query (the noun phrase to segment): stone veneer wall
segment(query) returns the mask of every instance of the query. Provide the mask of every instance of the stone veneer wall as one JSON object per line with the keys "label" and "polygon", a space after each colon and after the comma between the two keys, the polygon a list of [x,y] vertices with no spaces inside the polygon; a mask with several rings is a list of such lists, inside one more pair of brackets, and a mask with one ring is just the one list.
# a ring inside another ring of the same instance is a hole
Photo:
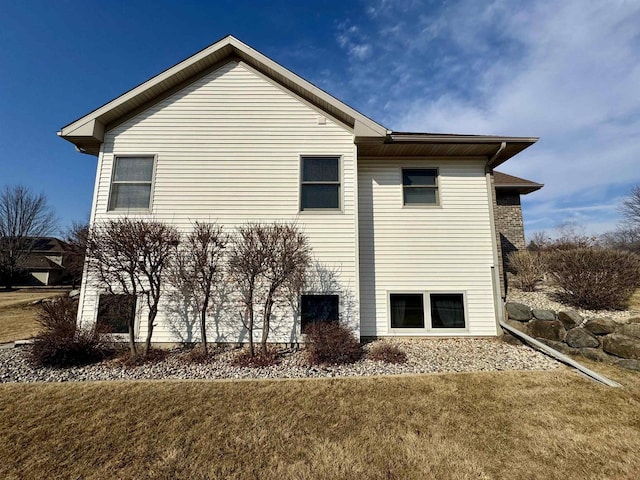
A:
{"label": "stone veneer wall", "polygon": [[525,243],[523,219],[520,198],[520,194],[515,192],[505,191],[499,189],[495,191],[494,215],[499,254],[501,258],[500,273],[502,294],[505,295],[508,289],[507,260],[509,254],[526,247]]}

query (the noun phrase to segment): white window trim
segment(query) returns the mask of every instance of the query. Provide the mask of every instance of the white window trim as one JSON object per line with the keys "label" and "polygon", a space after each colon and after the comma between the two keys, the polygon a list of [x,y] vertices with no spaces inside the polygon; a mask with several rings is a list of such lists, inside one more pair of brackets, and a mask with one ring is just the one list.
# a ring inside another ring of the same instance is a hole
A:
{"label": "white window trim", "polygon": [[[298,210],[299,214],[330,214],[343,213],[344,197],[343,160],[343,155],[331,154],[299,154],[298,203]],[[303,183],[312,184],[326,184],[333,185],[338,184],[338,200],[339,204],[338,208],[326,208],[302,209],[302,197]],[[338,182],[303,182],[303,162],[305,158],[336,158],[338,161]]]}
{"label": "white window trim", "polygon": [[[136,154],[129,153],[125,154],[114,154],[111,163],[111,174],[109,186],[109,193],[106,208],[106,213],[110,214],[135,213],[148,213],[152,212],[155,184],[157,160],[157,154]],[[123,184],[145,184],[148,182],[132,181],[121,181],[115,182],[116,165],[119,158],[151,158],[153,161],[152,172],[150,186],[150,191],[149,204],[148,208],[123,208],[111,209],[111,203],[114,183]]]}
{"label": "white window trim", "polygon": [[[403,335],[428,334],[456,334],[462,332],[469,332],[469,321],[467,297],[467,290],[408,290],[390,290],[386,292],[387,302],[387,330],[389,334],[401,336]],[[465,328],[434,328],[432,325],[431,310],[431,294],[461,294],[463,298],[463,303],[465,323]],[[421,294],[423,297],[423,304],[424,328],[393,328],[391,321],[391,300],[390,298],[392,294],[396,295],[413,294]]]}
{"label": "white window trim", "polygon": [[[440,171],[439,167],[429,166],[418,166],[412,165],[410,166],[400,166],[400,173],[401,199],[402,208],[407,208],[411,209],[416,208],[442,208],[442,205],[440,191]],[[436,182],[435,186],[404,186],[404,177],[403,172],[406,170],[435,170],[436,172],[435,182]],[[436,203],[412,203],[406,204],[404,200],[404,191],[405,187],[412,188],[434,188],[436,195]]]}

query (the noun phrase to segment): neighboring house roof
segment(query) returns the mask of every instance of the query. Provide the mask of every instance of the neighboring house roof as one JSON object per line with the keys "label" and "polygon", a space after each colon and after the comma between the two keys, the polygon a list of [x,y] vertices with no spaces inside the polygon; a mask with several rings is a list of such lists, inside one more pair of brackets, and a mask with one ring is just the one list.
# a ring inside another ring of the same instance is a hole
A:
{"label": "neighboring house roof", "polygon": [[42,254],[35,254],[32,253],[21,263],[21,267],[26,270],[32,271],[39,270],[65,270],[62,266],[51,260]]}
{"label": "neighboring house roof", "polygon": [[496,189],[507,190],[514,191],[521,194],[527,194],[540,189],[544,185],[532,181],[500,172],[494,170],[494,185]]}
{"label": "neighboring house roof", "polygon": [[435,156],[482,156],[490,158],[490,167],[496,166],[536,142],[537,138],[394,132],[379,124],[230,35],[209,46],[62,128],[58,135],[74,144],[80,152],[97,155],[106,131],[229,62],[237,61],[276,82],[349,128],[353,130],[360,156],[401,156],[412,155]]}
{"label": "neighboring house roof", "polygon": [[38,252],[50,254],[61,254],[67,252],[69,249],[69,245],[65,242],[57,238],[53,237],[36,237],[38,238],[33,238],[34,244],[31,250],[34,253]]}

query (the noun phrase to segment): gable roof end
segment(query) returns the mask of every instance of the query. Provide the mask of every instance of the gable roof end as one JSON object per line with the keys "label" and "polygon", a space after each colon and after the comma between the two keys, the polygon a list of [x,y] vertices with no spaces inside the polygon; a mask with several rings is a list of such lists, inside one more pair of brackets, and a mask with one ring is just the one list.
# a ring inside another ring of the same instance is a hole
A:
{"label": "gable roof end", "polygon": [[229,61],[238,60],[246,63],[303,98],[318,108],[326,112],[354,130],[355,136],[384,138],[389,133],[387,129],[364,115],[235,38],[229,35],[148,80],[62,128],[58,135],[74,144],[80,152],[97,155],[104,138],[105,130],[118,124],[119,120],[134,112],[152,105],[165,95],[185,86],[213,69],[218,68]]}

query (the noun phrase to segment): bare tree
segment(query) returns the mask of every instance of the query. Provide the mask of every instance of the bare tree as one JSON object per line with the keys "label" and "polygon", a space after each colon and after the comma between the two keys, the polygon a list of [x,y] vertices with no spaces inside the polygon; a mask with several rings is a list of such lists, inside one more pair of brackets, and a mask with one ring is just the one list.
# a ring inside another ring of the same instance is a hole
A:
{"label": "bare tree", "polygon": [[630,194],[624,199],[620,210],[625,220],[626,220],[627,228],[634,229],[640,229],[640,185],[635,185],[632,189]]}
{"label": "bare tree", "polygon": [[[87,244],[87,263],[90,270],[89,275],[95,278],[98,284],[105,287],[113,294],[121,293],[137,297],[141,293],[144,297],[148,306],[147,327],[144,355],[150,350],[153,331],[163,288],[164,274],[179,242],[180,236],[176,228],[161,222],[122,218],[95,225],[90,229]],[[137,354],[134,329],[135,318],[127,318],[131,354],[136,358]]]}
{"label": "bare tree", "polygon": [[171,269],[170,282],[181,291],[194,296],[199,308],[201,338],[203,353],[208,354],[206,326],[207,313],[214,289],[221,279],[223,271],[223,255],[227,242],[227,236],[223,231],[222,227],[213,223],[205,223],[195,222],[194,229],[190,232],[177,252]]}
{"label": "bare tree", "polygon": [[37,237],[47,236],[54,229],[56,221],[53,211],[47,203],[45,194],[32,194],[27,187],[18,185],[16,186],[5,186],[0,193],[0,275],[4,277],[4,284],[7,290],[11,289],[16,274],[22,270],[22,265],[32,250]]}
{"label": "bare tree", "polygon": [[260,237],[263,245],[262,249],[266,252],[265,264],[266,268],[264,273],[266,290],[262,316],[263,323],[261,343],[261,350],[263,355],[267,355],[267,344],[270,327],[270,322],[274,305],[278,302],[285,301],[294,292],[299,295],[305,282],[305,274],[311,263],[311,250],[306,237],[294,224],[281,224],[275,223],[263,227]]}
{"label": "bare tree", "polygon": [[64,235],[64,241],[68,244],[69,248],[64,265],[68,273],[71,278],[72,288],[76,288],[79,284],[83,274],[84,265],[87,246],[87,242],[89,231],[89,223],[74,222],[67,230]]}
{"label": "bare tree", "polygon": [[256,305],[256,299],[261,283],[263,274],[266,270],[266,254],[260,233],[265,226],[254,223],[238,227],[234,235],[232,245],[228,257],[228,269],[231,281],[238,290],[242,307],[240,314],[240,319],[248,334],[249,340],[250,356],[255,356],[254,343],[254,332]]}

